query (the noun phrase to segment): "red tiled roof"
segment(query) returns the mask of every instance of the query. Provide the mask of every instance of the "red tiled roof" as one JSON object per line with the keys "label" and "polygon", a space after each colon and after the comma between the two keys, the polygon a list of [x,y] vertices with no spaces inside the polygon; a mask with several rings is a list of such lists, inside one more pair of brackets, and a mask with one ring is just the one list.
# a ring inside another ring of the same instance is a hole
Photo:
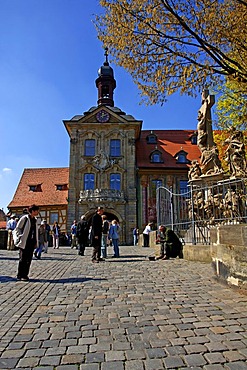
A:
{"label": "red tiled roof", "polygon": [[[67,204],[68,190],[57,190],[56,184],[57,185],[69,184],[69,168],[39,168],[35,169],[24,169],[23,173],[13,198],[8,207],[27,207],[34,203],[39,206],[50,205],[63,205]],[[41,183],[41,191],[30,191],[30,185],[37,185]]]}
{"label": "red tiled roof", "polygon": [[[187,153],[187,159],[191,161],[194,159],[199,160],[201,153],[197,145],[191,143],[190,137],[195,133],[195,130],[156,130],[152,131],[157,137],[157,144],[151,144],[147,143],[146,137],[151,134],[150,130],[142,130],[141,133],[140,140],[137,141],[137,166],[140,168],[153,168],[151,169],[160,168],[185,168],[189,166],[186,164],[177,164],[176,161],[175,155],[182,150]],[[150,154],[156,149],[160,151],[162,154],[163,163],[150,163]]]}
{"label": "red tiled roof", "polygon": [[0,221],[0,229],[6,229],[6,227],[7,221]]}

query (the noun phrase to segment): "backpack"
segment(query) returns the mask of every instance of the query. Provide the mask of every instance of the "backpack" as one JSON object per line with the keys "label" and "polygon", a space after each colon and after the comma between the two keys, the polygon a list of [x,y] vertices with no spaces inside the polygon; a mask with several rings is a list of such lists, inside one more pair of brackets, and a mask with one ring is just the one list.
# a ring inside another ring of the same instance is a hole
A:
{"label": "backpack", "polygon": [[21,237],[23,234],[23,232],[25,228],[25,226],[27,222],[28,217],[25,217],[24,223],[22,228],[20,229],[16,227],[12,232],[12,233],[14,244],[17,247],[19,247],[21,241]]}
{"label": "backpack", "polygon": [[102,233],[105,234],[107,234],[109,229],[109,224],[107,220],[106,219],[103,223]]}
{"label": "backpack", "polygon": [[88,230],[88,222],[84,220],[84,221],[78,223],[77,227],[76,236],[79,237],[80,235],[84,235],[87,234]]}

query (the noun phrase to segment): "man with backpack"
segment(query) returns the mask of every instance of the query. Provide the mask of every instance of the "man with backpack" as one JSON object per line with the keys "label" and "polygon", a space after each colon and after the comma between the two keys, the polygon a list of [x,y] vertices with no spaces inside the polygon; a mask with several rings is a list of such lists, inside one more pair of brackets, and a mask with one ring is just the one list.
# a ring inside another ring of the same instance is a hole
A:
{"label": "man with backpack", "polygon": [[85,250],[88,244],[89,226],[88,221],[86,221],[86,219],[84,215],[82,215],[80,220],[77,225],[76,233],[76,237],[78,241],[79,249],[78,254],[82,256],[84,256]]}

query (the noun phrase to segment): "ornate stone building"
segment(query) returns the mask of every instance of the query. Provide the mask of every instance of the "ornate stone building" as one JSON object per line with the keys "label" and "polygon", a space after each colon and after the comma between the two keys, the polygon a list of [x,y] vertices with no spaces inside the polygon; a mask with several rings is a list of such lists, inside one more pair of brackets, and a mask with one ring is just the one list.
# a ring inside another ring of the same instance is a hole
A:
{"label": "ornate stone building", "polygon": [[[200,152],[196,142],[196,133],[192,130],[142,130],[142,121],[136,119],[115,106],[113,97],[116,81],[106,53],[103,65],[99,68],[96,86],[98,93],[97,105],[80,115],[76,115],[72,119],[63,121],[70,138],[70,160],[68,169],[39,169],[39,174],[37,178],[37,169],[25,169],[13,199],[9,205],[10,211],[21,214],[23,208],[33,203],[40,205],[40,217],[46,217],[48,222],[53,223],[56,212],[63,232],[69,231],[74,218],[78,220],[83,213],[89,220],[98,206],[103,206],[109,220],[117,219],[121,226],[121,244],[132,244],[132,230],[136,226],[142,231],[146,223],[150,221],[156,224],[156,189],[160,186],[167,186],[175,192],[180,192],[186,188],[188,179],[188,171],[192,160],[199,160]],[[55,173],[57,178],[49,177],[47,173]],[[52,190],[54,201],[54,205],[50,195]],[[61,170],[61,180],[58,174]]]}
{"label": "ornate stone building", "polygon": [[132,242],[132,229],[136,226],[142,229],[148,221],[156,222],[156,187],[161,186],[172,187],[174,191],[179,191],[187,185],[188,167],[192,159],[198,159],[199,151],[195,139],[195,132],[188,130],[176,130],[142,131],[142,121],[136,119],[114,106],[113,96],[116,83],[113,70],[109,65],[106,52],[106,60],[99,70],[96,85],[98,92],[98,105],[91,108],[82,115],[78,115],[69,120],[65,120],[64,123],[70,138],[69,194],[68,199],[68,226],[73,222],[74,216],[84,214],[90,219],[97,206],[103,206],[109,220],[116,219],[120,222],[122,230],[121,241],[128,244]]}
{"label": "ornate stone building", "polygon": [[93,107],[83,114],[64,121],[65,126],[70,137],[69,193],[68,198],[68,226],[72,223],[75,216],[85,214],[86,218],[91,218],[97,206],[103,206],[109,220],[116,219],[121,223],[121,240],[125,243],[131,243],[131,230],[136,226],[137,214],[137,203],[136,152],[136,142],[140,136],[142,122],[129,115],[125,114],[122,110],[114,106],[113,94],[116,86],[113,69],[109,65],[106,53],[106,59],[103,65],[99,70],[96,85],[98,92],[98,107]]}

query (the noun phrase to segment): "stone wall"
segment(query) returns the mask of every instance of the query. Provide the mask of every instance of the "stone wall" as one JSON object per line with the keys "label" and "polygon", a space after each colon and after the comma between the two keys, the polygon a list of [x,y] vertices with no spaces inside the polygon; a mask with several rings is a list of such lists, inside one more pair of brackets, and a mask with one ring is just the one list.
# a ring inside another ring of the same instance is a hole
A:
{"label": "stone wall", "polygon": [[223,281],[232,286],[234,286],[247,292],[247,225],[243,224],[233,225],[218,226],[211,230],[211,249],[212,263],[215,273],[219,280]]}

